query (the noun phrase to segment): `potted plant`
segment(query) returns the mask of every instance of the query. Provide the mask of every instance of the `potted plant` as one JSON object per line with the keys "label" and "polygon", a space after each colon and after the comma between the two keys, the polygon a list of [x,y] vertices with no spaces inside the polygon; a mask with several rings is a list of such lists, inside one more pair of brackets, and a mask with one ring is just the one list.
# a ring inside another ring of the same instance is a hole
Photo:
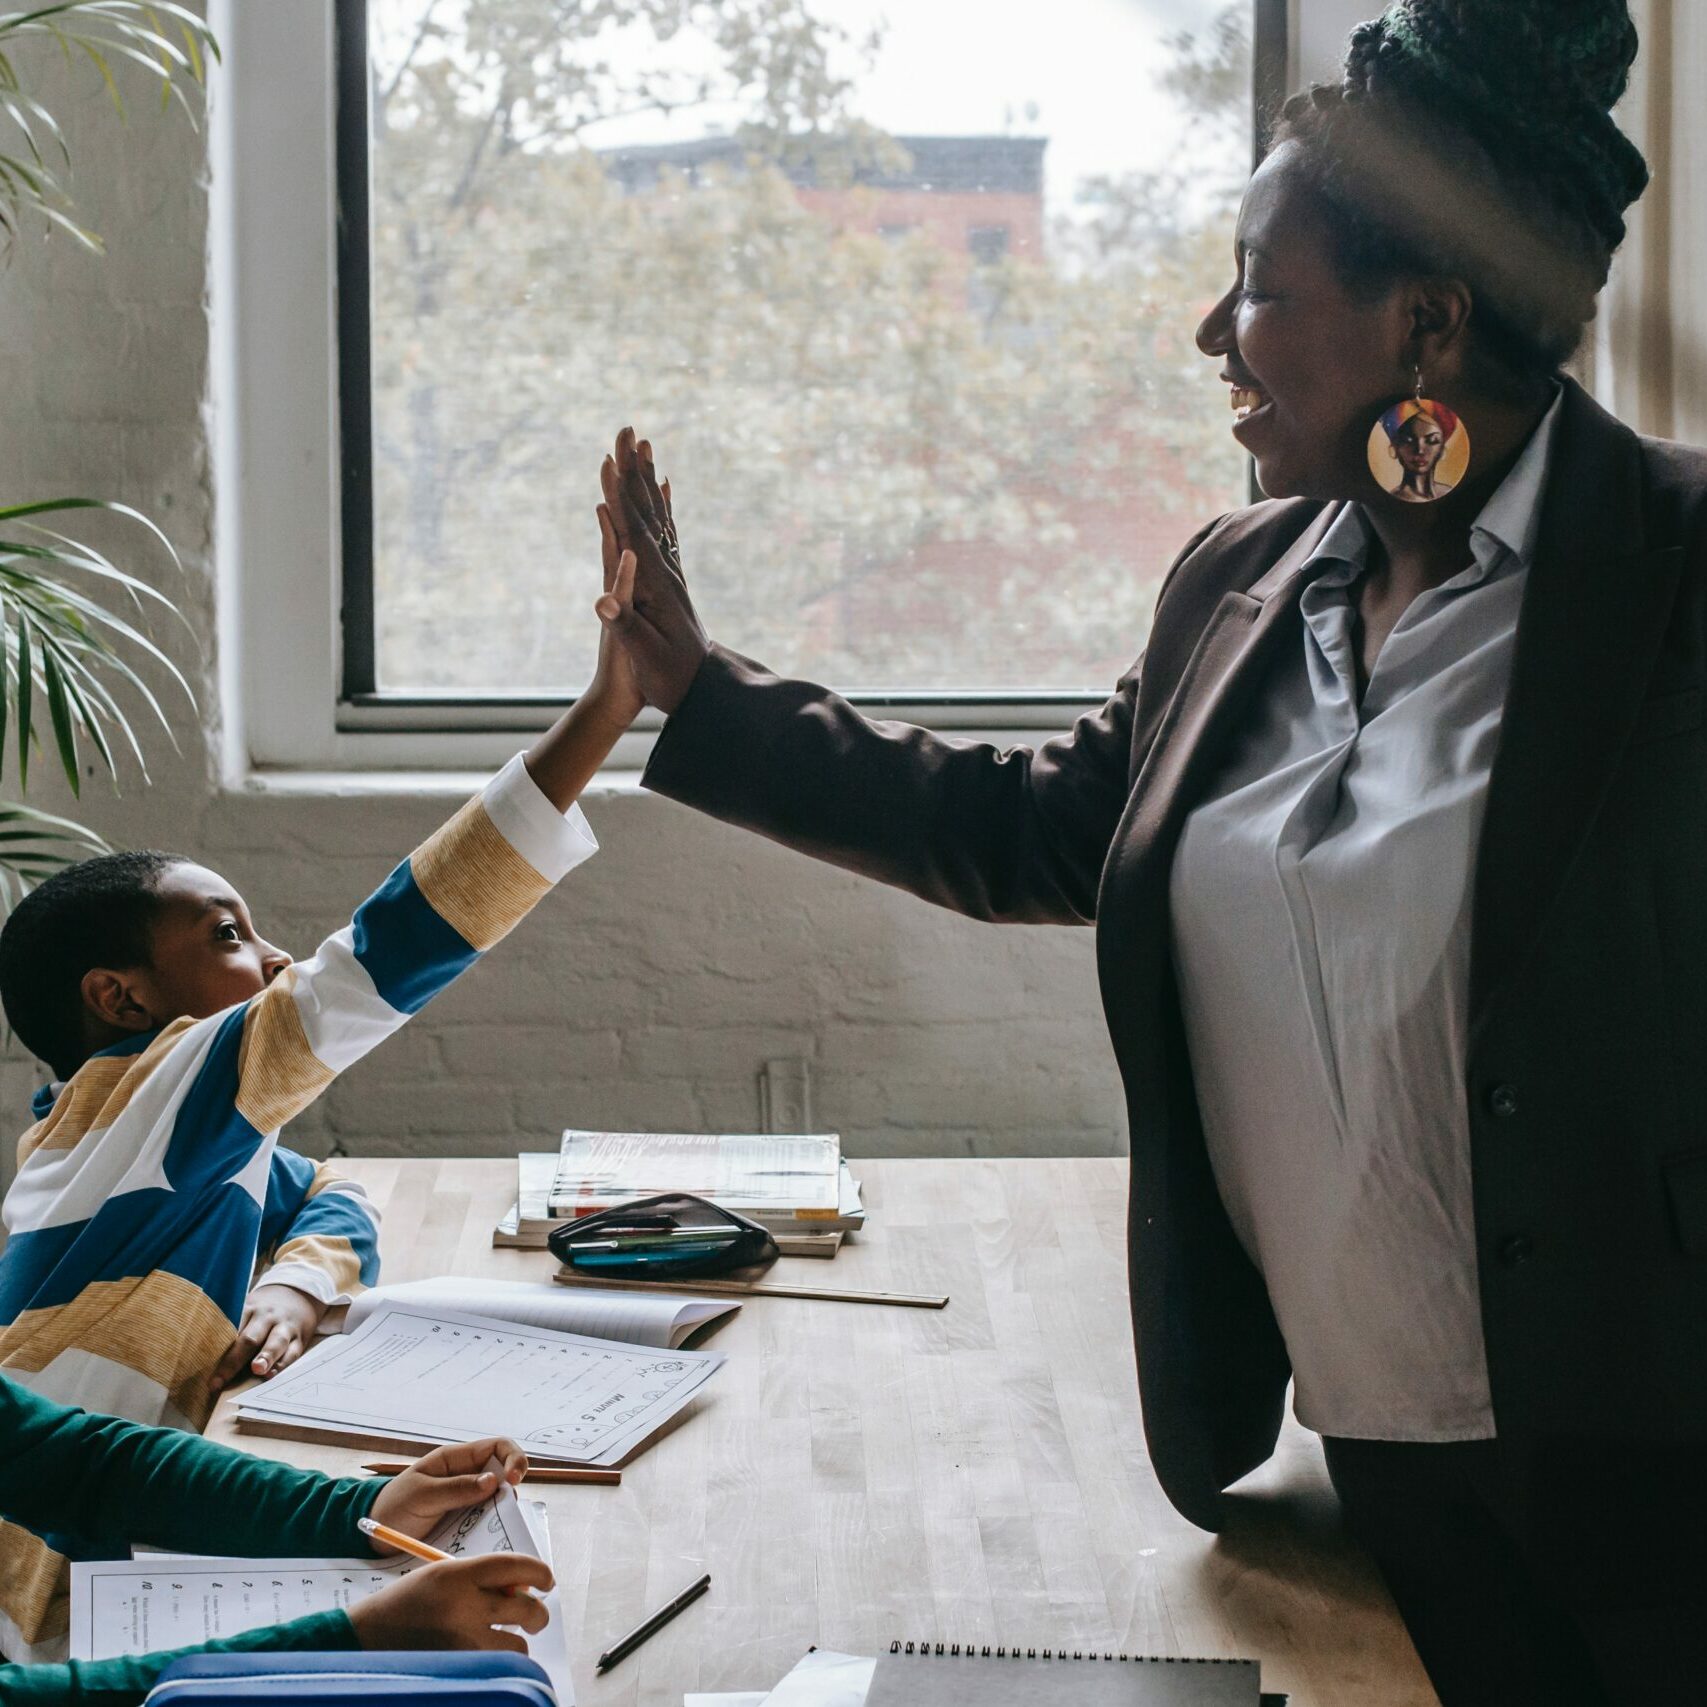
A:
{"label": "potted plant", "polygon": [[[172,730],[141,669],[156,665],[194,702],[183,676],[141,626],[150,607],[177,616],[172,600],[72,533],[78,512],[103,511],[122,517],[179,566],[177,555],[163,532],[136,509],[97,496],[67,496],[0,504],[0,909],[54,869],[105,845],[94,832],[70,819],[25,805],[32,751],[49,743],[75,796],[80,794],[82,754],[88,750],[116,782],[115,748],[123,747],[144,762],[127,700],[140,702],[171,738]],[[217,43],[205,23],[179,5],[138,0],[71,0],[0,15],[0,245],[11,251],[21,230],[44,221],[50,234],[100,253],[100,238],[77,221],[69,189],[72,157],[59,124],[28,88],[15,51],[34,40],[95,67],[121,119],[126,114],[114,69],[129,60],[158,80],[163,108],[176,102],[194,124],[191,96],[204,91],[208,61],[218,57]]]}

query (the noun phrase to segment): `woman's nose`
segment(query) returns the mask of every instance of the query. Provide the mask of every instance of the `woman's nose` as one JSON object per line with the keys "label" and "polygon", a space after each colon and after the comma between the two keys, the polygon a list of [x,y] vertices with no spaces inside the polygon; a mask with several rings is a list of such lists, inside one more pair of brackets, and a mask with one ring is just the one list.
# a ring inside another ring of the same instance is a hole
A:
{"label": "woman's nose", "polygon": [[264,977],[269,984],[285,969],[293,964],[293,957],[287,952],[272,945],[266,945],[264,949],[263,962]]}
{"label": "woman's nose", "polygon": [[1230,310],[1234,292],[1230,289],[1207,313],[1196,330],[1195,339],[1197,346],[1204,355],[1213,357],[1224,355],[1232,348],[1231,327],[1232,323]]}

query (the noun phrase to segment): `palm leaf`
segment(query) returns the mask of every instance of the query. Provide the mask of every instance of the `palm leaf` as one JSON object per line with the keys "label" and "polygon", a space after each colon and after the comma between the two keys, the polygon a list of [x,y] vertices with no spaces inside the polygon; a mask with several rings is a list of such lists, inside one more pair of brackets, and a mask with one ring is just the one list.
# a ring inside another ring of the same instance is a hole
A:
{"label": "palm leaf", "polygon": [[49,706],[51,723],[62,767],[74,796],[80,797],[81,782],[75,729],[72,720],[64,682],[64,668],[52,650],[45,651],[43,671]]}
{"label": "palm leaf", "polygon": [[45,701],[48,727],[57,757],[74,791],[81,791],[81,749],[85,741],[116,782],[115,746],[124,744],[147,775],[133,720],[109,685],[122,684],[176,744],[175,733],[160,699],[138,666],[163,673],[193,708],[195,696],[178,664],[144,630],[93,595],[104,587],[118,592],[140,612],[150,600],[182,622],[182,615],[167,594],[120,568],[95,547],[45,526],[40,518],[70,510],[101,510],[142,525],[166,550],[175,568],[182,565],[159,529],[130,507],[76,497],[0,506],[0,527],[12,523],[0,545],[0,635],[5,635],[3,677],[0,681],[0,735],[10,721],[17,750],[20,787],[27,786],[29,761],[42,733],[38,709]]}
{"label": "palm leaf", "polygon": [[81,858],[110,851],[108,844],[94,832],[67,819],[18,803],[0,801],[0,902],[8,911],[34,883]]}
{"label": "palm leaf", "polygon": [[17,618],[17,665],[15,689],[17,740],[21,790],[27,787],[28,767],[31,736],[33,677],[30,654],[31,639],[28,618],[21,610]]}
{"label": "palm leaf", "polygon": [[33,167],[25,168],[15,152],[0,156],[0,232],[13,233],[30,214],[69,232],[81,244],[99,250],[99,238],[71,218],[69,185],[48,168],[43,139],[50,135],[69,175],[71,159],[58,126],[42,106],[24,92],[15,50],[33,39],[55,44],[68,60],[84,57],[98,73],[121,120],[127,115],[116,68],[128,61],[159,83],[163,108],[176,101],[194,127],[198,118],[187,91],[205,91],[209,61],[219,61],[219,45],[208,25],[185,7],[160,0],[65,0],[59,4],[0,14],[0,117],[20,136]]}

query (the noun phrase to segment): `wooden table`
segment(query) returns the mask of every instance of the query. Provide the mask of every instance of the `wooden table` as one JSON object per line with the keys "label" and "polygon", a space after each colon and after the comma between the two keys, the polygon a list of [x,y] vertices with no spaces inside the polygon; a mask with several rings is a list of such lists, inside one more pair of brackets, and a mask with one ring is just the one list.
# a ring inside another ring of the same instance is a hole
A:
{"label": "wooden table", "polygon": [[[873,1654],[894,1638],[1106,1647],[1131,1652],[1260,1658],[1266,1689],[1291,1691],[1293,1707],[1428,1707],[1436,1700],[1371,1566],[1343,1536],[1314,1438],[1290,1424],[1273,1461],[1239,1487],[1236,1518],[1219,1538],[1195,1530],[1169,1507],[1149,1469],[1139,1420],[1125,1280],[1123,1159],[858,1161],[870,1228],[834,1260],[784,1259],[779,1278],[951,1294],[945,1311],[755,1298],[708,1342],[729,1359],[680,1425],[630,1463],[620,1488],[529,1488],[548,1505],[579,1700],[593,1707],[680,1703],[683,1692],[771,1686],[812,1645]],[[384,1275],[394,1281],[440,1273],[541,1280],[555,1268],[547,1253],[491,1249],[490,1230],[513,1195],[513,1163],[489,1160],[348,1162],[384,1213]],[[711,1593],[601,1680],[592,1671],[597,1652],[706,1569]],[[210,1434],[297,1463],[346,1473],[364,1454],[235,1432],[223,1405]]]}

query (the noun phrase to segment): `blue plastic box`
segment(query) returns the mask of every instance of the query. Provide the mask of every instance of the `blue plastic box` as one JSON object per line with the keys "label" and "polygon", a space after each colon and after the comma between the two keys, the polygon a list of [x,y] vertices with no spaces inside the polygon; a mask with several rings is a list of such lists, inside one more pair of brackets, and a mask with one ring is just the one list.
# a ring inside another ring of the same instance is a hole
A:
{"label": "blue plastic box", "polygon": [[544,1670],[528,1657],[506,1653],[462,1652],[345,1652],[333,1653],[253,1652],[191,1655],[162,1671],[147,1699],[146,1707],[355,1707],[379,1703],[394,1707],[417,1702],[426,1707],[557,1707],[557,1700]]}

